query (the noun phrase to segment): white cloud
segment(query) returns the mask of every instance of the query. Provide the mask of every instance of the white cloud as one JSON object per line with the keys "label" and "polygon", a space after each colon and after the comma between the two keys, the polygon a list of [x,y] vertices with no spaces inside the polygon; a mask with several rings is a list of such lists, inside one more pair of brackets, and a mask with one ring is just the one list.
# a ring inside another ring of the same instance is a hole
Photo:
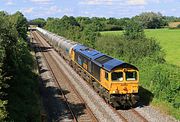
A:
{"label": "white cloud", "polygon": [[[158,4],[163,1],[157,0],[148,0],[148,2],[150,2]],[[165,1],[166,0],[164,0],[164,1]]]}
{"label": "white cloud", "polygon": [[10,0],[6,0],[5,3],[6,1],[6,5],[14,5],[15,3],[14,2]]}
{"label": "white cloud", "polygon": [[52,0],[31,0],[29,1],[36,2],[50,2]]}
{"label": "white cloud", "polygon": [[29,0],[32,2],[39,4],[48,4],[52,2],[52,0]]}
{"label": "white cloud", "polygon": [[127,3],[129,5],[146,5],[147,4],[146,0],[128,0]]}
{"label": "white cloud", "polygon": [[62,10],[62,13],[65,15],[73,16],[74,14],[74,13],[73,9],[70,8],[66,8]]}
{"label": "white cloud", "polygon": [[30,7],[32,8],[26,8],[21,10],[24,14],[28,14],[32,13],[34,8]]}
{"label": "white cloud", "polygon": [[112,4],[114,0],[86,0],[78,2],[81,4],[94,5],[112,5]]}
{"label": "white cloud", "polygon": [[176,12],[178,10],[174,8],[171,9],[172,12]]}
{"label": "white cloud", "polygon": [[[81,0],[83,1],[78,4],[82,4],[81,9],[81,15],[90,16],[101,16],[103,15],[105,17],[131,17],[135,15],[135,14],[132,13],[140,13],[144,11],[145,9],[145,5],[149,3],[148,0],[125,0],[127,1],[121,0],[87,0]],[[100,7],[98,7],[94,6],[96,5]],[[102,10],[103,9],[105,10]]]}
{"label": "white cloud", "polygon": [[[122,5],[120,6],[125,5],[130,5],[128,6],[136,5],[134,6],[142,5],[146,5],[148,2],[148,0],[125,0],[127,1],[121,0],[82,0],[78,3],[80,4],[91,5],[114,5],[112,6],[117,5]],[[154,1],[157,3],[158,2],[159,4],[159,0],[151,0]]]}
{"label": "white cloud", "polygon": [[56,16],[62,15],[66,15],[73,16],[73,10],[70,8],[59,8],[59,7],[55,5],[56,6],[52,6],[48,8],[46,8],[42,11],[46,11],[43,13],[47,13],[45,14],[49,16],[55,15]]}
{"label": "white cloud", "polygon": [[53,13],[54,14],[62,12],[61,11],[61,9],[56,6],[51,6],[51,7],[47,9],[47,14],[52,14]]}
{"label": "white cloud", "polygon": [[11,1],[9,1],[5,4],[9,5],[13,5],[14,3]]}

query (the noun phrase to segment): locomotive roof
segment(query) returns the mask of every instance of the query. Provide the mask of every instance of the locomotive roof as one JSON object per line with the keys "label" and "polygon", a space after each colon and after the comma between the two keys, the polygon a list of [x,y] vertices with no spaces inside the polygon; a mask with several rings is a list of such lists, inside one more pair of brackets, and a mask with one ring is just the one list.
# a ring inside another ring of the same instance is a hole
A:
{"label": "locomotive roof", "polygon": [[72,48],[77,52],[78,52],[82,54],[87,58],[91,60],[93,60],[103,55],[103,54],[98,51],[84,46],[84,45],[79,44],[74,47]]}
{"label": "locomotive roof", "polygon": [[132,67],[136,69],[137,69],[136,67],[132,65],[116,59],[106,55],[98,51],[78,44],[79,45],[77,45],[74,47],[72,48],[76,51],[74,52],[79,52],[79,53],[93,62],[99,66],[110,72],[112,70],[118,67]]}

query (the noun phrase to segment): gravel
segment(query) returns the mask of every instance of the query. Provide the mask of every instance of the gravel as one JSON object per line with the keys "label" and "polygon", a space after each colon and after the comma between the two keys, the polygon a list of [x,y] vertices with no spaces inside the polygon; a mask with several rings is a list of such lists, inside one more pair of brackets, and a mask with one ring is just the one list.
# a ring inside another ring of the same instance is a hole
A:
{"label": "gravel", "polygon": [[45,116],[44,120],[47,120],[48,122],[59,121],[59,120],[64,121],[72,121],[72,119],[69,119],[70,112],[69,114],[66,105],[65,107],[65,103],[62,99],[62,96],[59,94],[57,85],[55,83],[49,70],[46,65],[45,60],[40,52],[38,52],[35,54],[37,61],[37,63],[39,67],[40,79],[41,77],[40,86],[40,93],[42,101],[43,106],[44,108],[43,113],[40,114],[46,115]]}
{"label": "gravel", "polygon": [[145,107],[140,107],[142,108],[138,107],[134,109],[141,114],[143,116],[150,122],[179,122],[179,121],[172,117],[161,113],[160,111],[156,109],[151,106],[143,106]]}
{"label": "gravel", "polygon": [[131,111],[131,109],[127,110],[118,110],[118,112],[119,112],[126,118],[128,122],[142,122],[144,121]]}

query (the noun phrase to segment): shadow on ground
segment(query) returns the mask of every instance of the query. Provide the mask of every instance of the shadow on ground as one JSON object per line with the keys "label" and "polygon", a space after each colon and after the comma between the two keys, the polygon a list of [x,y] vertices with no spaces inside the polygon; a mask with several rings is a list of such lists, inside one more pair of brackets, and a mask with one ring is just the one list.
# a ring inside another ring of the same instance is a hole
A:
{"label": "shadow on ground", "polygon": [[146,89],[140,86],[139,89],[139,98],[140,96],[139,103],[138,102],[137,107],[139,107],[148,106],[152,101],[154,97],[153,93]]}
{"label": "shadow on ground", "polygon": [[154,97],[153,93],[146,89],[141,86],[139,86],[139,91],[138,95],[139,97],[139,101],[133,106],[120,106],[115,109],[120,110],[126,110],[138,107],[142,108],[140,107],[148,106],[152,101]]}
{"label": "shadow on ground", "polygon": [[[69,92],[69,91],[62,89],[59,88],[53,80],[53,79],[45,75],[46,78],[42,79],[41,77],[40,80],[40,86],[39,84],[40,93],[43,109],[41,113],[42,114],[41,119],[44,122],[49,121],[47,122],[52,122],[67,121],[72,120],[72,117],[68,109],[67,108],[67,104],[71,107],[73,111],[77,118],[85,113],[84,111],[86,108],[85,104],[79,103],[81,104],[76,104],[69,102],[65,102],[67,101],[63,98],[62,91],[66,96]],[[41,56],[37,56],[36,59],[37,61],[40,74],[44,74],[44,73],[48,72],[48,68],[47,70],[41,63],[42,63],[42,58]],[[37,43],[32,43],[32,45],[34,48],[36,52],[44,52],[51,51],[49,50],[53,47],[39,47],[39,44]],[[40,50],[36,48],[36,47],[40,48]]]}
{"label": "shadow on ground", "polygon": [[[53,48],[50,46],[47,47],[43,46],[38,46],[41,44],[37,43],[33,43],[35,42],[31,43],[31,44],[37,53],[38,52],[46,52],[51,51],[49,50]],[[38,48],[40,49],[37,49]]]}
{"label": "shadow on ground", "polygon": [[49,79],[47,80],[41,80],[40,90],[40,94],[42,97],[43,105],[46,112],[45,120],[49,121],[47,122],[62,121],[68,121],[68,119],[73,119],[70,113],[67,108],[67,103],[72,109],[74,111],[77,118],[85,113],[84,112],[84,111],[86,108],[84,104],[76,104],[68,102],[66,103],[64,98],[63,100],[63,98],[62,91],[65,95],[69,93],[69,91],[60,89],[56,87],[51,86],[47,86],[48,83],[53,82]]}

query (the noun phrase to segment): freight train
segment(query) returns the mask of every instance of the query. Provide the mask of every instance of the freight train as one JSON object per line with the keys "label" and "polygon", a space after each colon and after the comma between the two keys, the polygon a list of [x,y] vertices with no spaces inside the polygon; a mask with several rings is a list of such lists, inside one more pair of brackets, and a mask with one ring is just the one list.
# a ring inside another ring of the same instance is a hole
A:
{"label": "freight train", "polygon": [[52,33],[44,29],[37,27],[36,29],[39,34],[67,61],[74,69],[79,74],[95,89],[95,91],[99,93],[99,95],[105,99],[105,101],[115,107],[122,106],[131,106],[135,105],[138,100],[138,91],[139,85],[138,87],[139,79],[139,72],[138,68],[128,63],[118,60],[100,52],[96,50],[85,46],[76,42],[69,40],[65,39],[65,38]]}

